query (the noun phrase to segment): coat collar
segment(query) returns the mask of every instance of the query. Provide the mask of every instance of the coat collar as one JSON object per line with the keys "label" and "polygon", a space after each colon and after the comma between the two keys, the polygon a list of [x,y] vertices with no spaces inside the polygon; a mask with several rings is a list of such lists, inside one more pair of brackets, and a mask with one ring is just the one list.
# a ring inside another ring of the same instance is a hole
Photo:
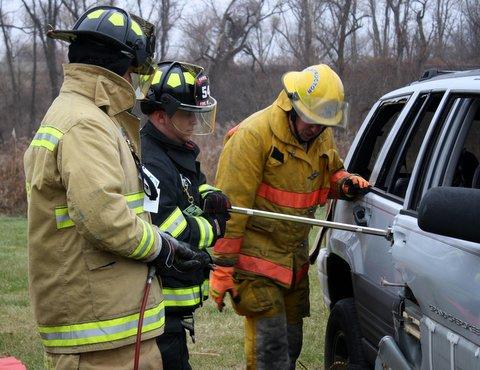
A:
{"label": "coat collar", "polygon": [[77,63],[63,64],[64,74],[64,82],[60,92],[74,92],[82,95],[92,100],[96,106],[103,109],[110,116],[114,116],[124,111],[127,111],[134,107],[135,99],[135,93],[131,84],[119,75],[104,68],[97,66]]}

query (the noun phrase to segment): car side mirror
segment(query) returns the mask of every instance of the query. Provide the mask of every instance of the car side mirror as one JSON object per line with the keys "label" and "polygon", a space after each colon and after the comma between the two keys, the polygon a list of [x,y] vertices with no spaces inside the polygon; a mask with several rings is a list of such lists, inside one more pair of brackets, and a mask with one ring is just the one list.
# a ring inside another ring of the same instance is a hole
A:
{"label": "car side mirror", "polygon": [[418,224],[421,229],[425,231],[445,236],[457,238],[473,242],[480,243],[480,189],[449,187],[438,187],[429,189],[421,201],[418,210]]}

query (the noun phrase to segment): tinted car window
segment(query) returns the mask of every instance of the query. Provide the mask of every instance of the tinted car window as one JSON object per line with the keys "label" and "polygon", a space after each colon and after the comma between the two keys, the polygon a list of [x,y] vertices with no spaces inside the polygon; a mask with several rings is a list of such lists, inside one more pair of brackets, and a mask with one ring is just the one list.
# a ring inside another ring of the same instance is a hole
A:
{"label": "tinted car window", "polygon": [[379,176],[376,187],[385,191],[401,201],[404,198],[419,151],[429,126],[443,96],[443,93],[435,93],[421,94],[415,103],[409,115],[404,122],[391,148]]}
{"label": "tinted car window", "polygon": [[408,97],[399,97],[401,98],[391,99],[383,102],[377,109],[357,146],[357,149],[349,166],[349,172],[359,174],[366,179],[369,180],[372,171],[382,147],[396,120],[408,101]]}

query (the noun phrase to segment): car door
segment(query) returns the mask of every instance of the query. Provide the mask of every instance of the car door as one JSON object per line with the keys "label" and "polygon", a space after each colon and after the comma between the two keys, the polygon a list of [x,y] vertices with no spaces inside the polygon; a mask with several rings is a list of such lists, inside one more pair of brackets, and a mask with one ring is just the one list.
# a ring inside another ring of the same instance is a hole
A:
{"label": "car door", "polygon": [[[396,269],[401,275],[401,279],[412,293],[414,301],[418,303],[422,314],[421,327],[422,369],[480,369],[480,244],[433,234],[423,231],[417,225],[417,208],[422,196],[428,188],[436,186],[452,186],[475,187],[474,179],[480,172],[480,95],[450,92],[443,114],[446,118],[444,122],[436,131],[432,131],[429,142],[424,145],[421,154],[425,160],[416,164],[414,175],[418,180],[409,187],[405,210],[395,217],[393,229],[394,243],[392,249],[392,257]],[[445,214],[445,222],[456,222]]]}
{"label": "car door", "polygon": [[[396,216],[403,207],[406,191],[410,182],[412,171],[421,145],[428,129],[442,100],[443,92],[427,92],[413,94],[399,116],[372,164],[373,169],[369,178],[372,185],[372,191],[361,199],[355,202],[339,201],[336,206],[334,219],[341,222],[354,223],[365,226],[384,229],[391,227]],[[387,334],[393,335],[392,307],[398,299],[399,288],[394,285],[400,282],[400,275],[393,267],[392,257],[390,252],[391,242],[382,237],[341,231],[331,231],[330,246],[336,253],[342,253],[351,261],[353,286],[357,312],[363,336],[372,347],[376,346],[381,338]],[[361,158],[362,152],[355,153],[347,165],[350,172],[366,175],[369,173],[363,167],[367,162]],[[356,147],[365,150],[373,146],[358,142]],[[388,288],[383,284],[391,284]]]}

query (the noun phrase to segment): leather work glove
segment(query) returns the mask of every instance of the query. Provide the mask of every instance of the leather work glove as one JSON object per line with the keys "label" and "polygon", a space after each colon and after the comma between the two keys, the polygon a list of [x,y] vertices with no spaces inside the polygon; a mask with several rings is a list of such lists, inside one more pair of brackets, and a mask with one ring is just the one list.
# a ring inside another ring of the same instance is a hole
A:
{"label": "leather work glove", "polygon": [[231,204],[228,198],[225,194],[220,191],[214,191],[207,194],[204,199],[203,209],[204,213],[209,214],[214,214],[216,215],[221,214],[225,215],[226,220],[230,220],[229,209],[231,209]]}
{"label": "leather work glove", "polygon": [[360,195],[364,195],[370,191],[370,186],[369,182],[362,177],[358,175],[351,175],[342,183],[342,190],[345,195],[352,197]]}
{"label": "leather work glove", "polygon": [[205,257],[200,252],[195,251],[193,247],[186,243],[177,240],[169,234],[161,232],[159,234],[162,240],[162,247],[158,256],[154,261],[154,264],[161,270],[167,268],[173,268],[181,272],[191,272],[203,267],[203,263],[205,263]]}
{"label": "leather work glove", "polygon": [[229,292],[234,300],[238,295],[238,294],[234,285],[233,278],[234,266],[228,267],[215,265],[215,266],[210,276],[210,295],[217,305],[218,311],[219,309],[220,313],[225,305],[223,301],[227,292]]}

